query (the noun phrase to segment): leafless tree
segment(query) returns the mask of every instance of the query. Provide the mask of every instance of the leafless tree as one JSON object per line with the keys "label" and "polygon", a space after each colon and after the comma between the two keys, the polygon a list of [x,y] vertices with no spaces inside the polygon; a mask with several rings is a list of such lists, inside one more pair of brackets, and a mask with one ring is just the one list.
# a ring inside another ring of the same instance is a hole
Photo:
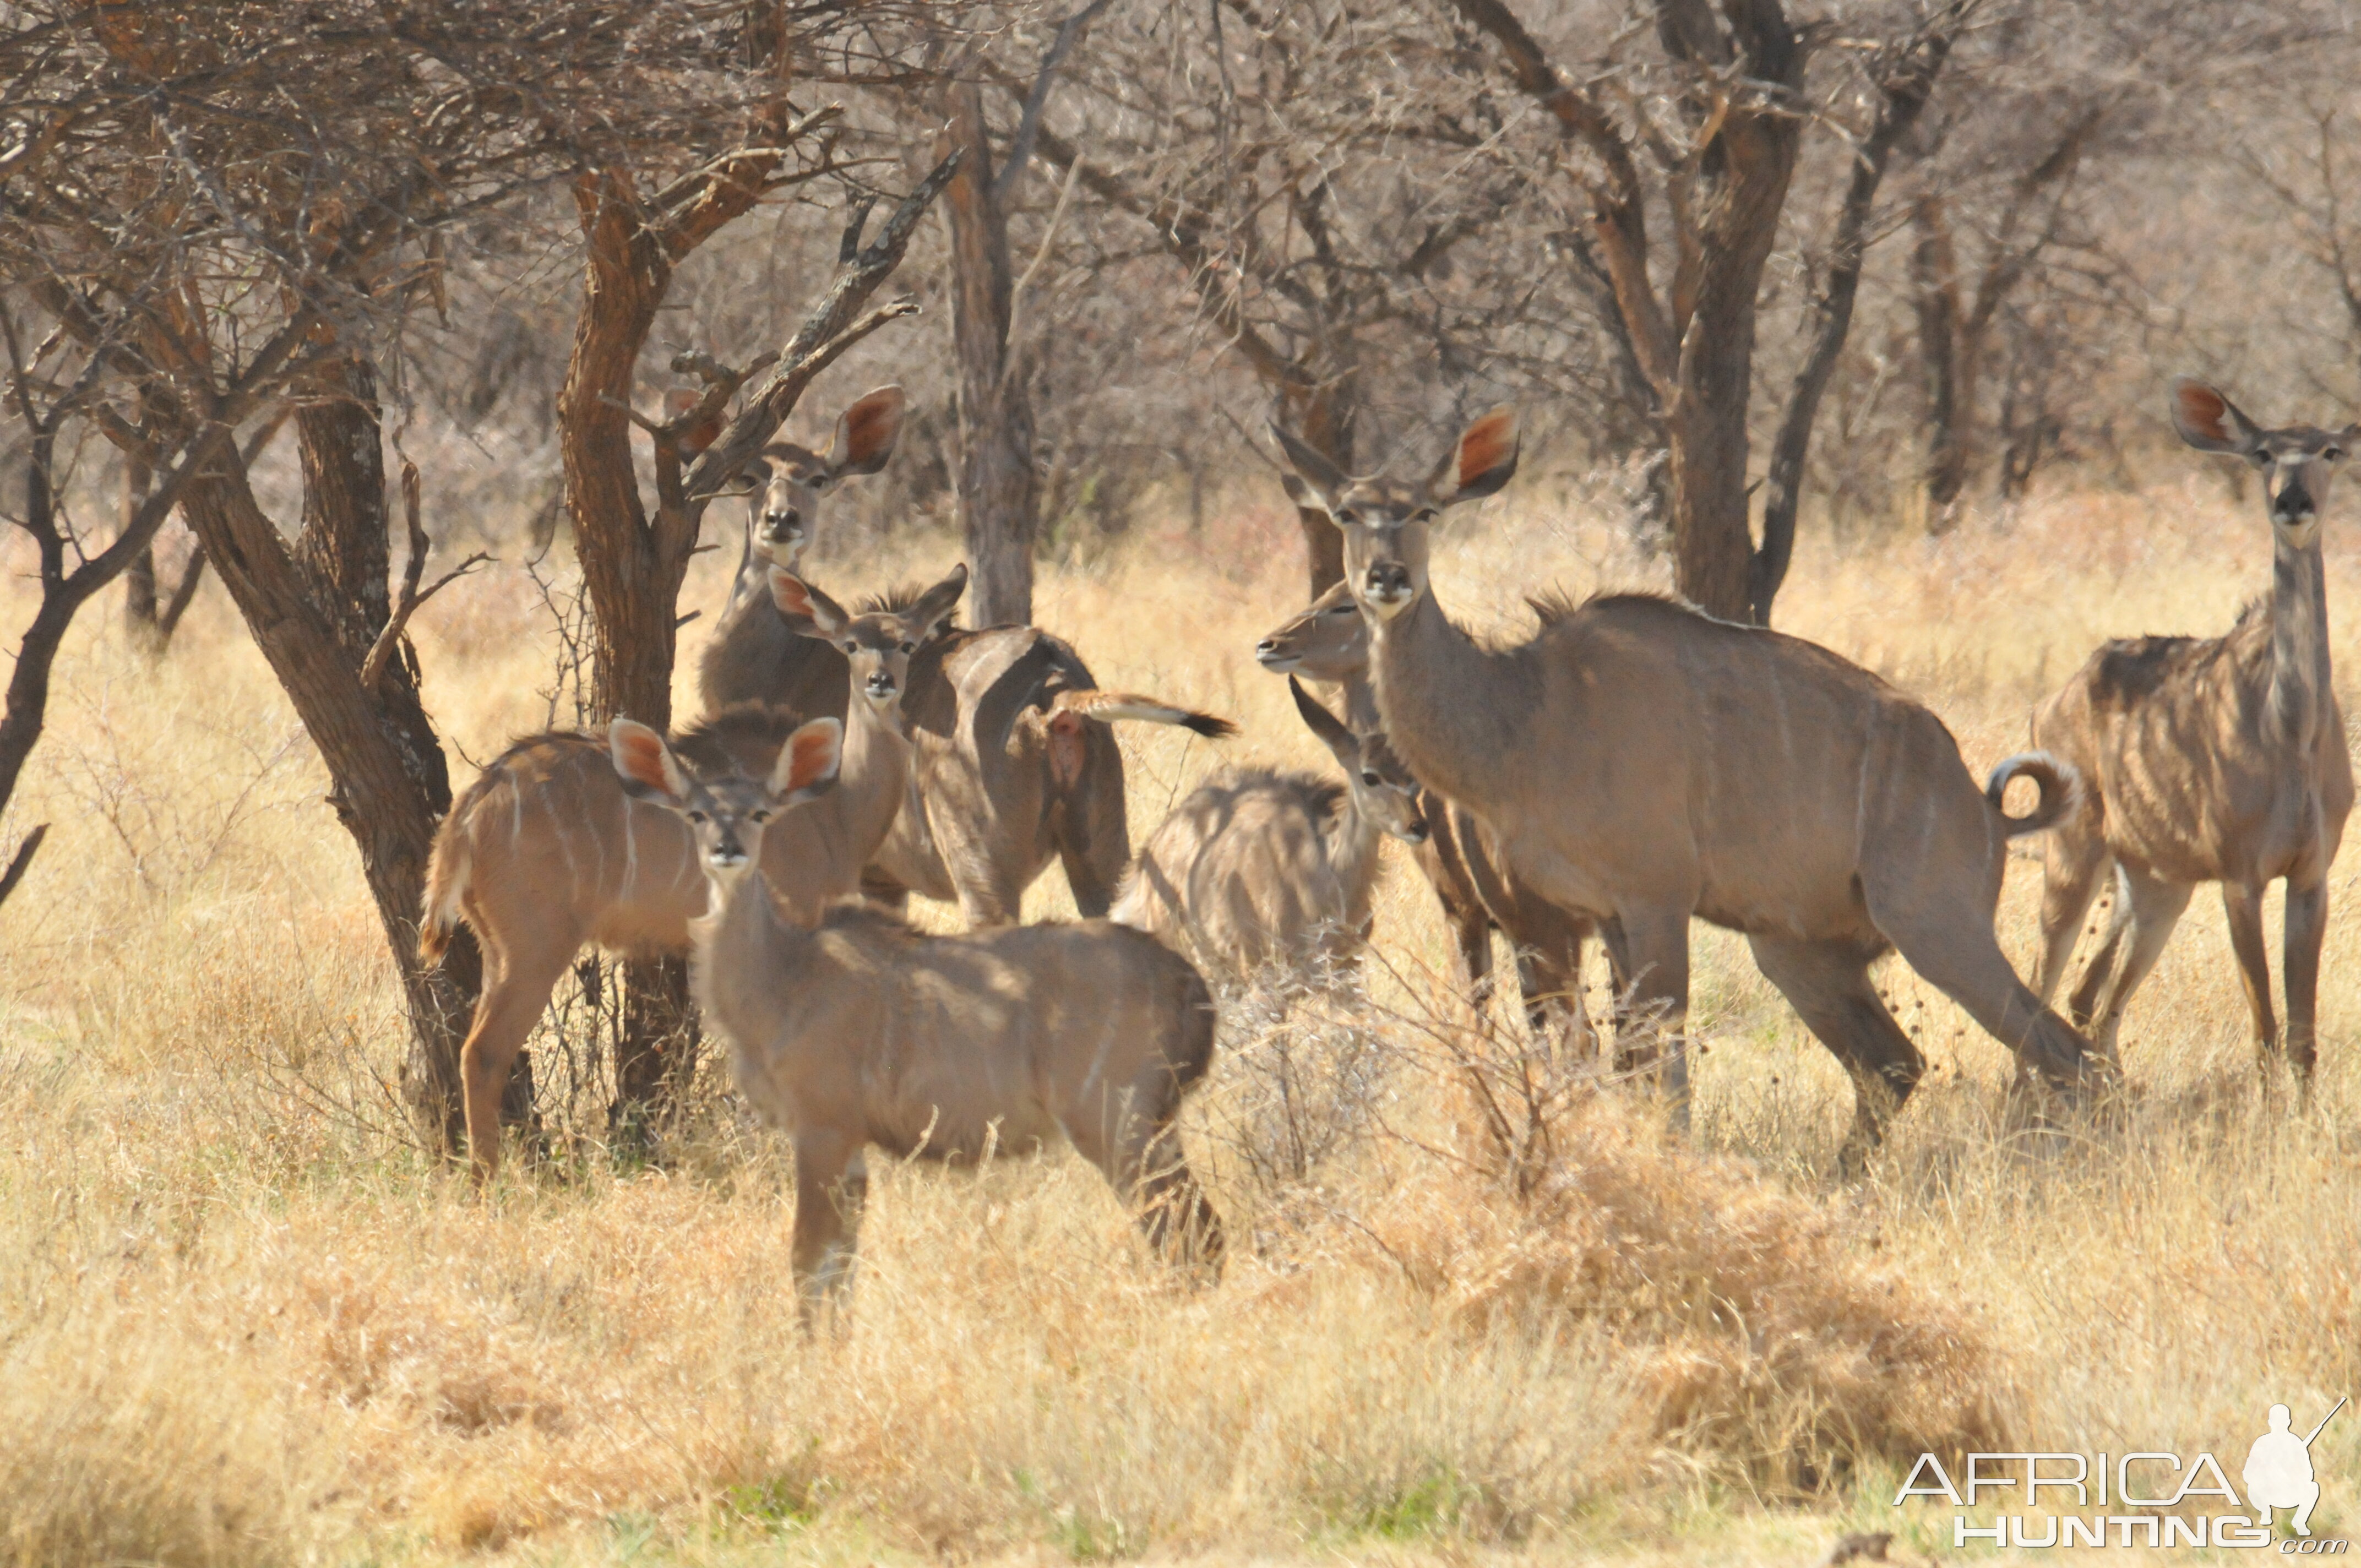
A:
{"label": "leafless tree", "polygon": [[[160,475],[130,531],[96,559],[118,574],[177,501],[323,755],[407,992],[416,1039],[404,1086],[436,1144],[456,1146],[456,1051],[478,983],[478,954],[463,943],[433,972],[415,960],[418,903],[434,825],[452,798],[446,767],[401,629],[425,595],[423,529],[402,579],[393,579],[379,361],[404,319],[441,299],[449,228],[571,180],[594,230],[609,217],[622,252],[645,236],[635,199],[612,178],[663,153],[688,169],[689,205],[752,201],[760,189],[729,155],[769,147],[774,168],[796,121],[784,86],[793,60],[825,56],[840,77],[860,77],[902,6],[853,5],[819,16],[782,6],[667,0],[625,8],[582,0],[427,5],[391,16],[364,0],[325,0],[296,13],[258,1],[181,11],[51,2],[9,13],[5,222],[9,276],[75,346],[104,388],[64,404]],[[622,597],[634,609],[660,600],[662,625],[616,624],[597,683],[609,710],[635,696],[651,665],[669,671],[672,591],[696,521],[675,507],[632,543],[673,573],[657,595]],[[211,455],[273,394],[294,401],[303,515],[291,531],[266,513],[241,466]],[[720,442],[741,465],[812,373],[785,357]],[[718,490],[725,472],[712,465],[683,477],[683,496]],[[823,320],[816,354],[850,324],[858,298]]]}

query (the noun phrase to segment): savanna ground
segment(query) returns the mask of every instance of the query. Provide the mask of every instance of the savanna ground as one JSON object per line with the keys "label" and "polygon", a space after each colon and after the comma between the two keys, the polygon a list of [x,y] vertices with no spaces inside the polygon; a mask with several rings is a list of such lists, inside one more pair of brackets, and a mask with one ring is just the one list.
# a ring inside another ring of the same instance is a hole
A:
{"label": "savanna ground", "polygon": [[[1843,1530],[1900,1529],[1897,1557],[1949,1552],[1950,1509],[1890,1508],[1898,1474],[1921,1449],[2213,1450],[2234,1474],[2272,1399],[2309,1420],[2361,1381],[2355,856],[2334,874],[2319,1093],[2307,1113],[2260,1095],[2218,902],[2200,897],[2125,1028],[2131,1103],[2119,1120],[2033,1146],[2007,1133],[2004,1053],[1893,959],[1880,974],[1934,1069],[1865,1181],[1834,1179],[1846,1081],[1730,938],[1701,929],[1694,1020],[1703,1043],[1693,1139],[1669,1141],[1629,1090],[1574,1092],[1546,1113],[1521,1192],[1478,1110],[1511,1053],[1455,1003],[1432,898],[1405,862],[1390,868],[1365,1005],[1283,1027],[1240,1005],[1187,1127],[1235,1239],[1221,1284],[1189,1294],[1146,1259],[1099,1177],[1064,1154],[972,1173],[881,1170],[850,1318],[813,1342],[796,1332],[786,1266],[791,1196],[779,1149],[714,1081],[657,1167],[601,1158],[597,1064],[550,1037],[535,1045],[554,1152],[482,1197],[414,1151],[390,1096],[402,1035],[379,933],[309,745],[225,602],[212,590],[160,666],[128,652],[108,611],[84,617],[13,825],[57,824],[0,934],[0,1555],[10,1562],[689,1563],[1095,1560],[1816,1563]],[[1779,622],[1870,665],[1936,707],[1978,773],[2022,743],[2026,710],[2108,634],[2219,630],[2268,578],[2268,538],[2254,505],[2185,465],[2151,494],[2056,497],[1940,542],[1803,552]],[[1203,772],[1234,758],[1328,766],[1250,646],[1301,598],[1292,521],[1261,502],[1045,571],[1036,618],[1076,641],[1104,683],[1168,693],[1241,719],[1235,743],[1126,728],[1136,837]],[[453,588],[419,618],[430,707],[466,758],[550,721],[557,637],[540,592],[511,566]],[[1608,527],[1532,478],[1449,532],[1435,575],[1461,619],[1512,630],[1527,589],[1657,583]],[[951,543],[929,536],[877,554],[824,539],[810,572],[839,595],[949,564]],[[2361,1421],[2345,1415],[2320,1441],[2321,1536],[2361,1524]],[[2028,962],[2039,869],[2020,854],[2002,909],[2004,944]],[[719,596],[727,551],[701,563],[683,671]],[[2361,603],[2332,519],[2332,604]],[[2348,619],[2336,621],[2341,667],[2361,669]],[[11,556],[6,622],[29,612]],[[1028,912],[1066,907],[1053,872]]]}

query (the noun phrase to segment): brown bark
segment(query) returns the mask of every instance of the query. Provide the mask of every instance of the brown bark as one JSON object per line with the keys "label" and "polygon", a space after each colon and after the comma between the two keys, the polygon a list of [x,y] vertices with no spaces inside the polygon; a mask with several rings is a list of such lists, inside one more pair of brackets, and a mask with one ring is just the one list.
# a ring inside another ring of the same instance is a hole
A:
{"label": "brown bark", "polygon": [[1694,145],[1665,160],[1663,185],[1676,239],[1674,274],[1661,293],[1651,276],[1644,187],[1631,139],[1599,101],[1565,80],[1503,0],[1455,0],[1460,12],[1499,43],[1514,77],[1598,163],[1589,185],[1590,235],[1610,285],[1623,338],[1660,399],[1669,460],[1670,515],[1677,588],[1709,614],[1746,620],[1756,564],[1748,518],[1748,404],[1759,288],[1799,150],[1802,120],[1795,103],[1803,84],[1806,50],[1778,0],[1656,0],[1657,35],[1669,56],[1695,74],[1685,97]]}
{"label": "brown bark", "polygon": [[945,193],[951,237],[952,329],[960,383],[958,408],[961,460],[956,488],[964,543],[973,577],[969,593],[969,613],[976,625],[1030,623],[1033,555],[1038,523],[1038,482],[1034,458],[1036,433],[1025,376],[1011,362],[1012,279],[1005,213],[994,178],[980,84],[952,82],[944,94],[948,123],[939,151],[960,150],[962,159]]}
{"label": "brown bark", "polygon": [[1973,451],[1975,391],[1982,334],[1973,328],[1960,296],[1955,251],[1941,198],[1923,194],[1911,207],[1914,236],[1911,272],[1926,406],[1922,470],[1929,532],[1946,532],[1955,521],[1956,501],[1965,487]]}
{"label": "brown bark", "polygon": [[[439,969],[423,968],[415,951],[424,879],[434,828],[453,798],[441,746],[419,699],[414,660],[396,660],[375,692],[363,688],[358,671],[388,613],[388,533],[374,371],[365,360],[346,356],[313,371],[297,420],[304,482],[304,523],[291,544],[258,507],[241,462],[219,463],[189,487],[182,510],[330,771],[330,803],[360,851],[363,871],[409,1004],[413,1041],[401,1075],[403,1091],[434,1147],[447,1157],[464,1146],[457,1057],[480,981],[480,956],[470,937],[455,942]],[[517,1089],[508,1111],[529,1105],[529,1088]]]}
{"label": "brown bark", "polygon": [[[125,628],[132,646],[149,651],[158,646],[159,609],[153,542],[137,553],[126,571]],[[150,488],[151,474],[145,458],[136,454],[126,454],[122,532],[130,531]]]}

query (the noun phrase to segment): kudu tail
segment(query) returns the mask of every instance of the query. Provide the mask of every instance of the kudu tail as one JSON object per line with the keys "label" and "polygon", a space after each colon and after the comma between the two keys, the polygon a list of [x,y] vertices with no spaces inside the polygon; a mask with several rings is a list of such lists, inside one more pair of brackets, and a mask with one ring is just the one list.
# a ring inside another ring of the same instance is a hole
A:
{"label": "kudu tail", "polygon": [[438,830],[432,850],[420,924],[418,954],[422,963],[431,967],[440,962],[461,919],[463,902],[473,874],[473,849],[465,807],[472,802],[463,801],[460,807],[448,814]]}
{"label": "kudu tail", "polygon": [[1051,704],[1052,716],[1068,714],[1106,722],[1129,719],[1182,727],[1205,737],[1223,738],[1237,734],[1237,725],[1226,719],[1167,703],[1143,695],[1092,689],[1060,692]]}
{"label": "kudu tail", "polygon": [[[2002,817],[2011,839],[2052,828],[2073,814],[2081,805],[2082,790],[2081,775],[2073,766],[2046,751],[2029,751],[2007,757],[1993,769],[1985,785],[1985,797]],[[2036,781],[2039,795],[2034,809],[2021,818],[2007,816],[2002,804],[2008,784],[2020,775]]]}

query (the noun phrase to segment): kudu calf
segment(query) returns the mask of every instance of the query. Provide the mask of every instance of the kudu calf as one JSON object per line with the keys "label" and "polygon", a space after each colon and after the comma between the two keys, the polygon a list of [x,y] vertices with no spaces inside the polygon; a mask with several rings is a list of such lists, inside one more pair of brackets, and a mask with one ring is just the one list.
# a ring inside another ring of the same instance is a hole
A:
{"label": "kudu calf", "polygon": [[1206,985],[1190,963],[1141,933],[1104,922],[1007,927],[952,937],[924,937],[889,914],[854,903],[831,908],[815,930],[781,916],[765,879],[748,873],[834,765],[836,721],[818,718],[795,732],[771,769],[704,766],[649,728],[620,719],[610,729],[612,767],[629,794],[685,818],[713,890],[709,914],[695,923],[694,985],[704,1016],[730,1041],[738,1087],[792,1139],[797,1189],[791,1262],[805,1317],[848,1279],[866,1181],[864,1149],[873,1142],[896,1157],[962,1161],[1035,1149],[1062,1135],[1134,1205],[1151,1245],[1176,1260],[1213,1266],[1223,1243],[1219,1221],[1186,1164],[1174,1122],[1185,1095],[1210,1067],[1215,1022]]}
{"label": "kudu calf", "polygon": [[2327,876],[2356,796],[2345,731],[2331,681],[2320,529],[2334,466],[2361,436],[2361,423],[2334,433],[2305,425],[2264,431],[2213,388],[2187,379],[2175,387],[2173,422],[2190,446],[2244,457],[2259,470],[2276,551],[2271,586],[2222,638],[2150,637],[2108,642],[2032,716],[2033,739],[2081,770],[2084,806],[2059,826],[2046,845],[2042,949],[2034,984],[2046,1002],[2055,992],[2102,874],[2113,864],[2118,891],[2108,931],[2073,994],[2070,1012],[2112,1061],[2126,1001],[2155,964],[2197,883],[2219,881],[2260,1058],[2268,1063],[2279,1047],[2259,905],[2268,882],[2285,880],[2286,1052],[2300,1080],[2314,1068],[2317,979],[2327,911]]}
{"label": "kudu calf", "polygon": [[1181,802],[1147,839],[1110,914],[1115,922],[1146,931],[1205,964],[1243,979],[1274,967],[1293,970],[1343,965],[1367,941],[1381,834],[1418,846],[1428,838],[1415,782],[1378,733],[1355,734],[1290,679],[1290,687],[1300,714],[1345,772],[1344,786],[1312,773],[1245,769],[1202,784]]}
{"label": "kudu calf", "polygon": [[[914,660],[903,709],[916,748],[907,804],[862,883],[865,894],[894,905],[912,892],[957,904],[971,927],[1016,921],[1025,891],[1054,860],[1062,863],[1078,909],[1086,918],[1104,916],[1131,856],[1123,762],[1109,723],[1125,719],[1179,725],[1212,738],[1235,733],[1229,721],[1136,694],[1104,692],[1071,645],[1033,627],[1005,626],[976,630],[951,629]],[[702,695],[708,709],[768,693],[790,693],[818,715],[841,711],[847,690],[840,654],[780,630],[778,611],[766,602],[735,609],[699,666]]]}
{"label": "kudu calf", "polygon": [[889,385],[868,393],[842,411],[826,454],[790,442],[774,442],[742,472],[748,511],[740,561],[724,611],[699,666],[707,711],[715,711],[734,702],[752,700],[806,713],[844,717],[848,699],[843,665],[822,662],[812,669],[821,681],[818,689],[734,689],[716,695],[710,674],[719,648],[730,646],[735,662],[747,663],[752,642],[777,652],[795,648],[797,635],[770,609],[766,575],[774,565],[796,574],[816,532],[820,500],[845,478],[881,472],[893,453],[906,408],[902,389]]}
{"label": "kudu calf", "polygon": [[1858,1105],[1840,1159],[1856,1169],[1923,1072],[1923,1058],[1878,998],[1867,969],[1889,946],[2058,1088],[2079,1091],[2085,1070],[2083,1041],[2020,981],[1992,931],[2009,837],[2051,825],[2070,804],[2073,771],[2046,757],[2014,758],[2011,768],[2040,784],[2040,805],[2013,820],[1969,776],[1951,734],[1924,707],[1828,650],[1766,630],[1730,624],[1651,595],[1604,595],[1579,606],[1543,600],[1539,632],[1521,645],[1488,648],[1449,620],[1428,579],[1430,530],[1440,509],[1497,491],[1514,472],[1519,448],[1514,413],[1502,409],[1476,421],[1422,482],[1347,477],[1316,452],[1277,433],[1305,492],[1344,531],[1346,579],[1368,620],[1377,703],[1389,740],[1420,781],[1478,815],[1513,876],[1551,903],[1620,934],[1639,1003],[1661,1009],[1671,1032],[1666,1084],[1685,1115],[1688,1071],[1679,1031],[1687,1007],[1691,917],[1745,932],[1758,964],[1852,1076]]}
{"label": "kudu calf", "polygon": [[[1492,849],[1488,830],[1471,811],[1430,791],[1422,791],[1422,808],[1432,833],[1412,854],[1435,892],[1468,977],[1479,998],[1488,991],[1492,929],[1500,929],[1511,946],[1529,1025],[1538,1034],[1547,1027],[1552,1010],[1563,1009],[1579,1038],[1589,1034],[1582,989],[1582,958],[1590,925],[1523,888]],[[1356,729],[1377,729],[1381,724],[1368,672],[1369,641],[1365,619],[1347,582],[1341,581],[1257,643],[1255,656],[1266,669],[1338,683],[1344,689],[1348,720]],[[1620,995],[1624,981],[1618,970],[1615,987]]]}
{"label": "kudu calf", "polygon": [[[430,865],[420,952],[429,962],[439,957],[456,923],[465,920],[484,948],[484,988],[461,1056],[467,1124],[476,1172],[488,1179],[499,1164],[498,1107],[515,1058],[564,973],[586,942],[628,952],[686,951],[689,926],[707,900],[693,839],[676,817],[628,796],[609,762],[609,734],[590,729],[541,734],[513,743],[467,789],[438,829]],[[884,840],[905,799],[911,756],[900,710],[912,655],[948,621],[967,582],[963,565],[903,607],[849,617],[828,597],[779,568],[768,568],[775,611],[802,636],[833,646],[862,694],[842,743],[842,781],[823,801],[768,838],[763,872],[797,917],[816,919],[824,902],[856,890],[862,866]],[[678,738],[679,751],[706,770],[766,770],[800,717],[786,709],[747,702],[724,708]]]}

